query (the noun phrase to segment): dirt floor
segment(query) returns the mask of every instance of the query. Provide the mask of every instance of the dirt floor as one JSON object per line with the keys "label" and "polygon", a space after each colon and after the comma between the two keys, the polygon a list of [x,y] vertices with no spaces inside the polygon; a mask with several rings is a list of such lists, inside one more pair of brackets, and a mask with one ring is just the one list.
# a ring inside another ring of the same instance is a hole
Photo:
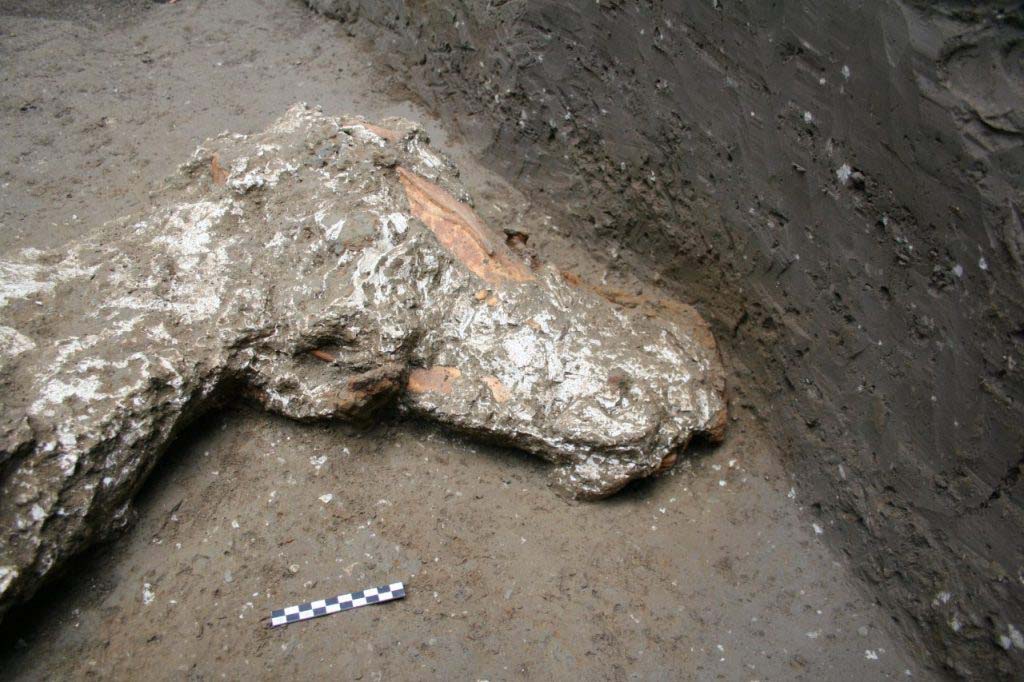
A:
{"label": "dirt floor", "polygon": [[[0,677],[16,679],[103,677],[164,679],[291,675],[361,679],[838,679],[931,678],[925,663],[911,656],[886,613],[875,606],[823,539],[830,530],[800,505],[801,495],[780,465],[780,455],[742,405],[737,405],[726,444],[697,454],[667,475],[599,503],[568,503],[547,487],[545,465],[514,452],[469,443],[423,425],[387,421],[369,428],[298,425],[239,405],[207,419],[174,446],[138,498],[138,520],[125,536],[82,559],[65,579],[7,618],[0,639]],[[527,200],[475,164],[472,144],[451,138],[429,112],[379,91],[380,72],[358,37],[308,11],[298,0],[181,0],[171,3],[0,2],[0,253],[28,247],[57,248],[101,222],[145,208],[148,191],[187,157],[200,140],[224,130],[258,132],[297,100],[372,117],[399,115],[420,120],[463,168],[482,214],[494,225],[530,209]],[[407,582],[406,600],[271,630],[264,623],[271,609],[397,580]],[[533,239],[546,257],[596,277],[645,288],[630,273],[602,271],[609,254],[594,254],[551,233]]]}

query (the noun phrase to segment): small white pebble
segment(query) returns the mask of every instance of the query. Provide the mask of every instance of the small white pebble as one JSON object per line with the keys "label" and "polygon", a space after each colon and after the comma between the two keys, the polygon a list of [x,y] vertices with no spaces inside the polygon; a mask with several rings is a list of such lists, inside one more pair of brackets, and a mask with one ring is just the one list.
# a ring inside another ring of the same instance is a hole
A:
{"label": "small white pebble", "polygon": [[1008,624],[1008,628],[1009,636],[1013,645],[1019,649],[1024,649],[1024,635],[1012,624]]}

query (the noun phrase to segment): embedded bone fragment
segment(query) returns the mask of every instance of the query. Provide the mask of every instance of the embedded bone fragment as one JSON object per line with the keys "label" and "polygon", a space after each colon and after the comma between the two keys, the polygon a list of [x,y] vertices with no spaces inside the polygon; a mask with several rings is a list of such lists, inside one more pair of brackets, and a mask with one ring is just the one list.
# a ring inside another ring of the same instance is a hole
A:
{"label": "embedded bone fragment", "polygon": [[145,215],[108,224],[60,254],[28,250],[0,265],[0,592],[0,613],[28,596],[68,558],[123,524],[132,497],[168,444],[191,419],[222,401],[245,395],[271,410],[296,419],[363,419],[384,405],[541,456],[555,464],[554,480],[575,497],[599,498],[668,466],[696,433],[720,439],[725,423],[723,375],[713,338],[692,307],[598,292],[548,266],[530,267],[475,215],[451,162],[429,147],[416,125],[396,119],[379,128],[357,119],[334,119],[299,104],[260,135],[221,135],[205,143],[156,196],[156,207]]}

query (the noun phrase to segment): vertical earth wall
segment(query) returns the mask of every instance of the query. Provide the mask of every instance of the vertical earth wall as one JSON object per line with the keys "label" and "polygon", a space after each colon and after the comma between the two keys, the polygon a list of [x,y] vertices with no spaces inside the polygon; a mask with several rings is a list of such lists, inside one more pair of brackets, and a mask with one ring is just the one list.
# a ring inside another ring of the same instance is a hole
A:
{"label": "vertical earth wall", "polygon": [[1024,375],[1024,144],[1024,11],[1019,3],[876,0],[850,2],[705,0],[701,2],[510,0],[307,0],[314,8],[373,38],[376,52],[402,73],[402,82],[489,146],[488,162],[548,205],[596,248],[622,249],[622,257],[696,302],[728,346],[745,400],[770,424],[785,447],[800,497],[824,518],[827,536],[940,666],[957,675],[1010,674],[1024,664]]}

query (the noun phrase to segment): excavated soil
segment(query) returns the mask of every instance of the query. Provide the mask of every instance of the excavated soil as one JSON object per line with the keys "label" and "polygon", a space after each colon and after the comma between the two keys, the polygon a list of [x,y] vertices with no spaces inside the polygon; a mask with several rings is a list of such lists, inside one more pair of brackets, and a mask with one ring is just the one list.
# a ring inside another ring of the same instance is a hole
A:
{"label": "excavated soil", "polygon": [[[892,622],[821,540],[828,530],[801,506],[801,489],[781,467],[782,456],[751,416],[758,406],[738,399],[725,444],[699,450],[667,475],[599,503],[568,503],[547,487],[546,466],[512,451],[474,444],[426,426],[387,418],[363,430],[343,425],[299,425],[237,404],[199,424],[173,447],[137,499],[137,521],[121,538],[83,557],[64,578],[7,618],[0,639],[0,676],[14,680],[95,676],[162,679],[292,675],[362,679],[468,678],[477,679],[870,679],[931,676],[927,661],[911,656]],[[383,73],[360,38],[294,2],[180,0],[175,3],[6,2],[0,5],[0,126],[0,249],[55,248],[106,220],[147,207],[147,193],[205,138],[225,130],[258,132],[297,100],[373,118],[399,114],[425,123],[438,145],[457,159],[483,218],[497,226],[533,209],[528,200],[477,163],[480,150],[447,134],[447,125],[416,104],[380,92]],[[406,600],[269,631],[263,621],[272,608],[397,580],[407,582]],[[606,253],[553,232],[530,237],[543,256],[588,278],[644,293],[657,291]]]}

